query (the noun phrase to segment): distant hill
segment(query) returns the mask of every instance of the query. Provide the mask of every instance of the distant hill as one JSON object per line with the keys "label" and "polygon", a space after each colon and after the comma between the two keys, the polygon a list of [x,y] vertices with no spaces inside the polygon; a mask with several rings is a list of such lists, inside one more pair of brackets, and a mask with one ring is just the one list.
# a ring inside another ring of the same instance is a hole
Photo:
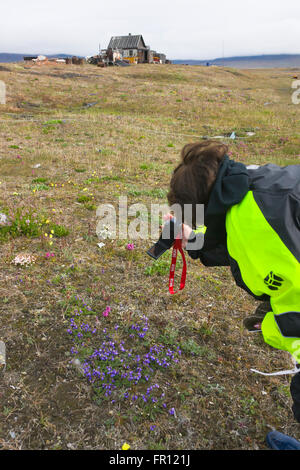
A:
{"label": "distant hill", "polygon": [[269,55],[247,56],[242,56],[219,58],[214,59],[210,60],[172,60],[173,64],[203,65],[214,65],[231,67],[236,68],[281,68],[300,67],[300,54],[280,54],[276,55]]}
{"label": "distant hill", "polygon": [[[45,55],[49,58],[66,58],[71,57],[74,55],[66,54],[61,54],[63,53],[50,55],[39,53],[35,54],[31,53],[29,54],[23,53],[25,54],[11,53],[0,53],[0,63],[5,63],[18,62],[23,61],[24,56],[30,56]],[[81,56],[76,56],[79,57]]]}
{"label": "distant hill", "polygon": [[[224,66],[236,68],[293,68],[291,67],[300,68],[300,54],[278,54],[276,55],[240,56],[217,58],[210,60],[192,60],[190,59],[172,60],[172,64],[202,65],[202,66],[211,65]],[[24,56],[31,56],[40,55],[40,53],[34,54],[0,53],[0,63],[18,62],[23,61]],[[59,54],[45,55],[49,58],[64,58],[71,57],[74,55],[61,53]],[[82,57],[81,55],[76,57]]]}

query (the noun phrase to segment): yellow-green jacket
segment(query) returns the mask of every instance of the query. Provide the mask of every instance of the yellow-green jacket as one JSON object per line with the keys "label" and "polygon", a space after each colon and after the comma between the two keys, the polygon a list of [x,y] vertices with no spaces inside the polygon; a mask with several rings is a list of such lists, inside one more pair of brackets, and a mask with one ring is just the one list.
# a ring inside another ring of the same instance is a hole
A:
{"label": "yellow-green jacket", "polygon": [[300,165],[281,167],[271,164],[252,169],[232,160],[226,156],[220,168],[204,214],[206,229],[203,248],[195,252],[189,251],[191,258],[199,258],[206,266],[229,265],[237,284],[257,299],[270,300],[272,311],[267,313],[262,323],[262,331],[265,342],[278,349],[289,351],[298,363],[300,360]]}

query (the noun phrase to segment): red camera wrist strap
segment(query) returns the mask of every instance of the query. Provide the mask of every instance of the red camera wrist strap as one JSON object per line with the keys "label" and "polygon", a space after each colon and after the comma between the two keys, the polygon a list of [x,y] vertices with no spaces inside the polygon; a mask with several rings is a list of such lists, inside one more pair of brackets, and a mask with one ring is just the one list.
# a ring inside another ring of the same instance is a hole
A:
{"label": "red camera wrist strap", "polygon": [[[174,294],[181,290],[185,287],[186,275],[187,270],[186,267],[186,262],[184,253],[182,247],[182,241],[180,237],[179,239],[180,236],[175,239],[175,241],[173,247],[172,255],[172,259],[170,268],[169,283],[169,293]],[[181,253],[183,264],[180,286],[178,290],[174,292],[174,283],[175,273],[177,258],[178,251]]]}

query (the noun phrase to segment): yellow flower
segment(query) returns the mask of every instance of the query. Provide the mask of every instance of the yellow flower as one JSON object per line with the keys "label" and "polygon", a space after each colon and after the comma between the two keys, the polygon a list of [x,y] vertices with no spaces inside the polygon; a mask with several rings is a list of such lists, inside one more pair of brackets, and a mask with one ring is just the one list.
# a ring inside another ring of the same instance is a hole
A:
{"label": "yellow flower", "polygon": [[54,234],[54,230],[52,228],[51,233],[52,234]]}
{"label": "yellow flower", "polygon": [[51,223],[50,222],[50,220],[48,219],[44,222],[47,224]]}
{"label": "yellow flower", "polygon": [[122,450],[129,450],[130,449],[130,445],[126,443],[124,443],[122,447]]}
{"label": "yellow flower", "polygon": [[48,234],[46,233],[43,235],[46,237],[48,237]]}
{"label": "yellow flower", "polygon": [[53,238],[53,235],[51,234],[50,233],[49,238]]}

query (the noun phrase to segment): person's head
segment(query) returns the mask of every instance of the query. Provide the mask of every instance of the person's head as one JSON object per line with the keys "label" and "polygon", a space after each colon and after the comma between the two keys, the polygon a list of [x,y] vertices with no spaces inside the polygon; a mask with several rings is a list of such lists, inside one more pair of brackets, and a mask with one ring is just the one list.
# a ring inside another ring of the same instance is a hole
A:
{"label": "person's head", "polygon": [[209,199],[210,193],[218,172],[219,167],[221,163],[228,151],[228,147],[224,144],[220,142],[209,140],[206,141],[186,144],[181,151],[181,162],[174,170],[170,183],[170,189],[168,195],[168,202],[170,206],[177,204],[184,210],[184,204],[192,204],[193,210],[193,225],[195,225],[194,211],[197,204],[207,204]]}

